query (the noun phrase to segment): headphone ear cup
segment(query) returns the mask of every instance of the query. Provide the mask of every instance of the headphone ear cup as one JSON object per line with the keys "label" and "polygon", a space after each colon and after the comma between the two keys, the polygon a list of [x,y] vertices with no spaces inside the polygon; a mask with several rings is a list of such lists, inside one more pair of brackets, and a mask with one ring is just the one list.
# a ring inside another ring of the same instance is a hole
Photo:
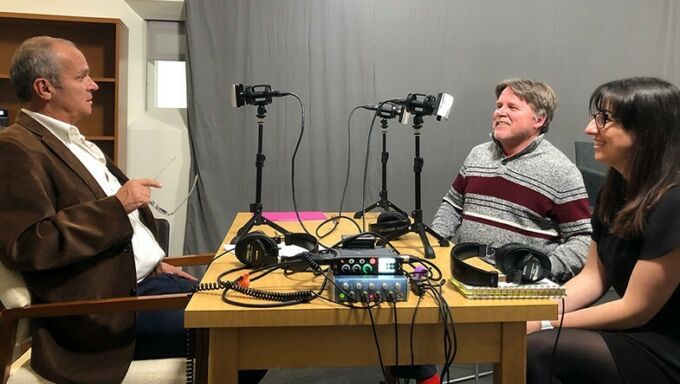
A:
{"label": "headphone ear cup", "polygon": [[285,243],[287,245],[296,245],[306,249],[313,253],[318,253],[319,244],[317,239],[313,235],[306,233],[288,233],[284,235]]}
{"label": "headphone ear cup", "polygon": [[532,283],[543,279],[550,276],[551,272],[551,262],[547,255],[537,250],[519,243],[508,243],[497,249],[495,254],[496,264],[499,270],[506,275],[507,282],[520,283]]}
{"label": "headphone ear cup", "polygon": [[409,217],[398,211],[383,211],[378,216],[376,223],[369,224],[369,231],[385,236],[388,236],[395,232],[402,231],[409,228],[410,222]]}
{"label": "headphone ear cup", "polygon": [[238,260],[245,265],[251,268],[258,268],[274,264],[278,262],[278,247],[277,242],[260,231],[254,231],[239,238],[236,243],[234,252]]}
{"label": "headphone ear cup", "polygon": [[403,221],[407,219],[401,212],[395,211],[383,211],[378,215],[377,222],[380,223],[396,222]]}

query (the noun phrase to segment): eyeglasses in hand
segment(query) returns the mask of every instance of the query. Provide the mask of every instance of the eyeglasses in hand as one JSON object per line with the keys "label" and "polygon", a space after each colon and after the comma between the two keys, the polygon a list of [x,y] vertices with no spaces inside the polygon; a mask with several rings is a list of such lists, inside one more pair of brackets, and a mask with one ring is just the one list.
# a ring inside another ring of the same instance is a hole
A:
{"label": "eyeglasses in hand", "polygon": [[[152,201],[148,204],[161,214],[168,216],[174,215],[186,202],[195,190],[199,176],[200,175],[196,174],[193,181],[191,189],[181,202],[177,206],[174,210],[169,211],[163,208],[156,202],[152,200]],[[167,168],[177,157],[173,157],[161,170],[155,178],[156,181]]]}

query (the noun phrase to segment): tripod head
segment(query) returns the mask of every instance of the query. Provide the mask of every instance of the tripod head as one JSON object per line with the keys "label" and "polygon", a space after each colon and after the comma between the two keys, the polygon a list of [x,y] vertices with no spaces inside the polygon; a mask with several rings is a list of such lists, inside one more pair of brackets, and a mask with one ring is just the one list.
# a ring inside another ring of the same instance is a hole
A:
{"label": "tripod head", "polygon": [[271,103],[273,97],[281,97],[289,95],[291,94],[288,92],[272,91],[271,86],[266,84],[261,85],[245,86],[241,84],[233,84],[231,90],[231,99],[233,107],[240,107],[247,104],[250,105],[263,106]]}
{"label": "tripod head", "polygon": [[385,101],[387,102],[382,102],[376,105],[369,106],[369,105],[362,106],[362,108],[368,110],[373,111],[377,111],[378,116],[382,119],[391,119],[397,117],[401,117],[404,111],[404,107],[397,103],[390,101]]}
{"label": "tripod head", "polygon": [[401,118],[401,122],[406,124],[410,115],[413,115],[421,120],[423,116],[427,116],[434,115],[439,122],[443,118],[448,119],[453,103],[454,99],[451,95],[444,93],[440,93],[436,96],[416,93],[410,93],[405,100],[394,100],[394,102],[403,105],[405,110]]}

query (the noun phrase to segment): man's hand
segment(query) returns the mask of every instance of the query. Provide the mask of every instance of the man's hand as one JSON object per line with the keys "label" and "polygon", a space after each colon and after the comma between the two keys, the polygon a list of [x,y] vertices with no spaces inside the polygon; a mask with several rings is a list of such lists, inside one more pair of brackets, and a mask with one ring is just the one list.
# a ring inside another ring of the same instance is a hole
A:
{"label": "man's hand", "polygon": [[151,188],[160,188],[162,187],[161,183],[154,179],[133,179],[126,182],[118,191],[115,195],[119,200],[125,209],[126,213],[130,213],[137,209],[150,203],[151,199]]}
{"label": "man's hand", "polygon": [[193,281],[198,281],[198,279],[192,275],[184,271],[180,268],[160,261],[156,268],[156,274],[172,274]]}

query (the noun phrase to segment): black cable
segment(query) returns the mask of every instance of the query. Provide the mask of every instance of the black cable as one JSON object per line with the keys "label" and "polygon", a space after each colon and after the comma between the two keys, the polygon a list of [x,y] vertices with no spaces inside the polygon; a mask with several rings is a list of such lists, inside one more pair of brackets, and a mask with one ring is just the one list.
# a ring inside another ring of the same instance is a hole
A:
{"label": "black cable", "polygon": [[367,312],[368,312],[371,324],[371,327],[378,355],[380,367],[384,378],[387,383],[387,376],[385,366],[383,360],[378,338],[377,333],[376,327],[372,313],[369,305],[370,303],[367,296],[363,295],[360,301],[365,304]]}
{"label": "black cable", "polygon": [[[389,293],[388,299],[388,303],[392,303],[393,314],[394,320],[394,327],[395,349],[395,367],[399,367],[399,342],[398,327],[397,308],[397,303],[396,299],[392,293]],[[398,375],[395,374],[395,379],[398,380]]]}
{"label": "black cable", "polygon": [[[243,279],[243,275],[233,280],[224,280],[225,276],[247,268],[248,267],[242,266],[220,273],[214,283],[204,283],[197,285],[195,290],[199,291],[223,289],[222,296],[223,302],[238,306],[253,308],[263,308],[278,307],[298,304],[308,302],[319,296],[325,289],[325,280],[320,289],[319,293],[309,290],[290,292],[270,291],[241,286],[239,282]],[[251,282],[259,279],[278,269],[282,269],[293,265],[298,266],[302,259],[312,264],[312,268],[319,268],[317,264],[310,258],[306,257],[309,253],[305,253],[299,259],[279,263],[252,270],[249,274],[252,274]],[[230,299],[227,296],[230,290],[256,298],[275,302],[277,303],[256,304],[245,302],[241,302]]]}
{"label": "black cable", "polygon": [[185,362],[185,384],[194,384],[195,375],[194,377],[195,371],[194,367],[195,365],[194,361],[195,355],[195,329],[191,328],[185,328],[185,345],[186,349]]}
{"label": "black cable", "polygon": [[213,262],[222,257],[228,253],[232,252],[235,250],[235,246],[234,248],[228,249],[224,251],[216,256],[207,264],[206,265],[206,270],[211,266]]}
{"label": "black cable", "polygon": [[382,240],[399,255],[399,250],[388,240],[382,235],[374,232],[362,232],[357,234],[344,238],[334,244],[329,248],[337,248],[342,246],[346,243],[353,240],[365,235],[372,235],[374,238]]}
{"label": "black cable", "polygon": [[441,375],[442,380],[446,377],[448,381],[449,375],[449,370],[454,360],[457,353],[457,338],[455,330],[455,324],[448,305],[440,290],[442,286],[434,286],[429,283],[425,285],[427,291],[433,298],[438,306],[441,319],[444,326],[443,334],[444,354],[445,363],[442,368]]}
{"label": "black cable", "polygon": [[553,376],[552,374],[554,362],[556,354],[556,350],[563,325],[565,310],[564,311],[565,305],[565,299],[563,295],[561,299],[562,303],[562,311],[560,321],[555,340],[551,354],[550,364],[549,371],[549,378],[548,383],[551,384]]}
{"label": "black cable", "polygon": [[424,296],[419,296],[414,311],[411,321],[410,330],[410,344],[409,342],[410,348],[410,366],[414,366],[414,343],[413,345],[414,338],[414,334],[416,315],[418,311],[420,305],[422,301]]}
{"label": "black cable", "polygon": [[304,112],[304,106],[302,101],[300,97],[294,93],[291,92],[290,95],[297,99],[299,103],[301,112],[301,124],[300,133],[292,156],[291,165],[291,177],[292,199],[295,212],[298,221],[305,233],[312,235],[311,234],[306,227],[301,219],[297,205],[295,193],[295,161],[299,147],[303,137],[304,131],[304,123],[305,119]]}
{"label": "black cable", "polygon": [[[428,274],[426,277],[429,280],[439,282],[440,286],[444,283],[440,281],[442,281],[443,277],[442,273],[438,266],[431,261],[427,259],[411,255],[402,255],[402,257],[409,257],[405,260],[406,264],[411,265],[411,266],[415,263],[425,264]],[[436,277],[432,275],[432,270],[436,271],[437,273]]]}
{"label": "black cable", "polygon": [[[361,228],[357,222],[351,217],[342,215],[336,215],[338,216],[333,216],[325,220],[317,226],[315,233],[317,238],[322,239],[326,237],[332,233],[337,227],[340,219],[345,219],[351,221],[356,227],[358,232],[361,232]],[[319,231],[322,226],[332,221],[334,224],[334,226],[324,234],[320,234]]]}
{"label": "black cable", "polygon": [[[347,159],[345,179],[337,216],[332,217],[322,223],[317,227],[316,234],[321,239],[331,234],[338,226],[338,219],[343,218],[350,219],[357,227],[359,232],[363,231],[353,219],[342,215],[343,211],[343,207],[349,182],[351,163],[351,119],[355,111],[364,107],[365,106],[357,106],[352,109],[348,117],[347,124]],[[334,225],[327,233],[320,237],[318,232],[320,227],[329,221],[333,221]]]}

